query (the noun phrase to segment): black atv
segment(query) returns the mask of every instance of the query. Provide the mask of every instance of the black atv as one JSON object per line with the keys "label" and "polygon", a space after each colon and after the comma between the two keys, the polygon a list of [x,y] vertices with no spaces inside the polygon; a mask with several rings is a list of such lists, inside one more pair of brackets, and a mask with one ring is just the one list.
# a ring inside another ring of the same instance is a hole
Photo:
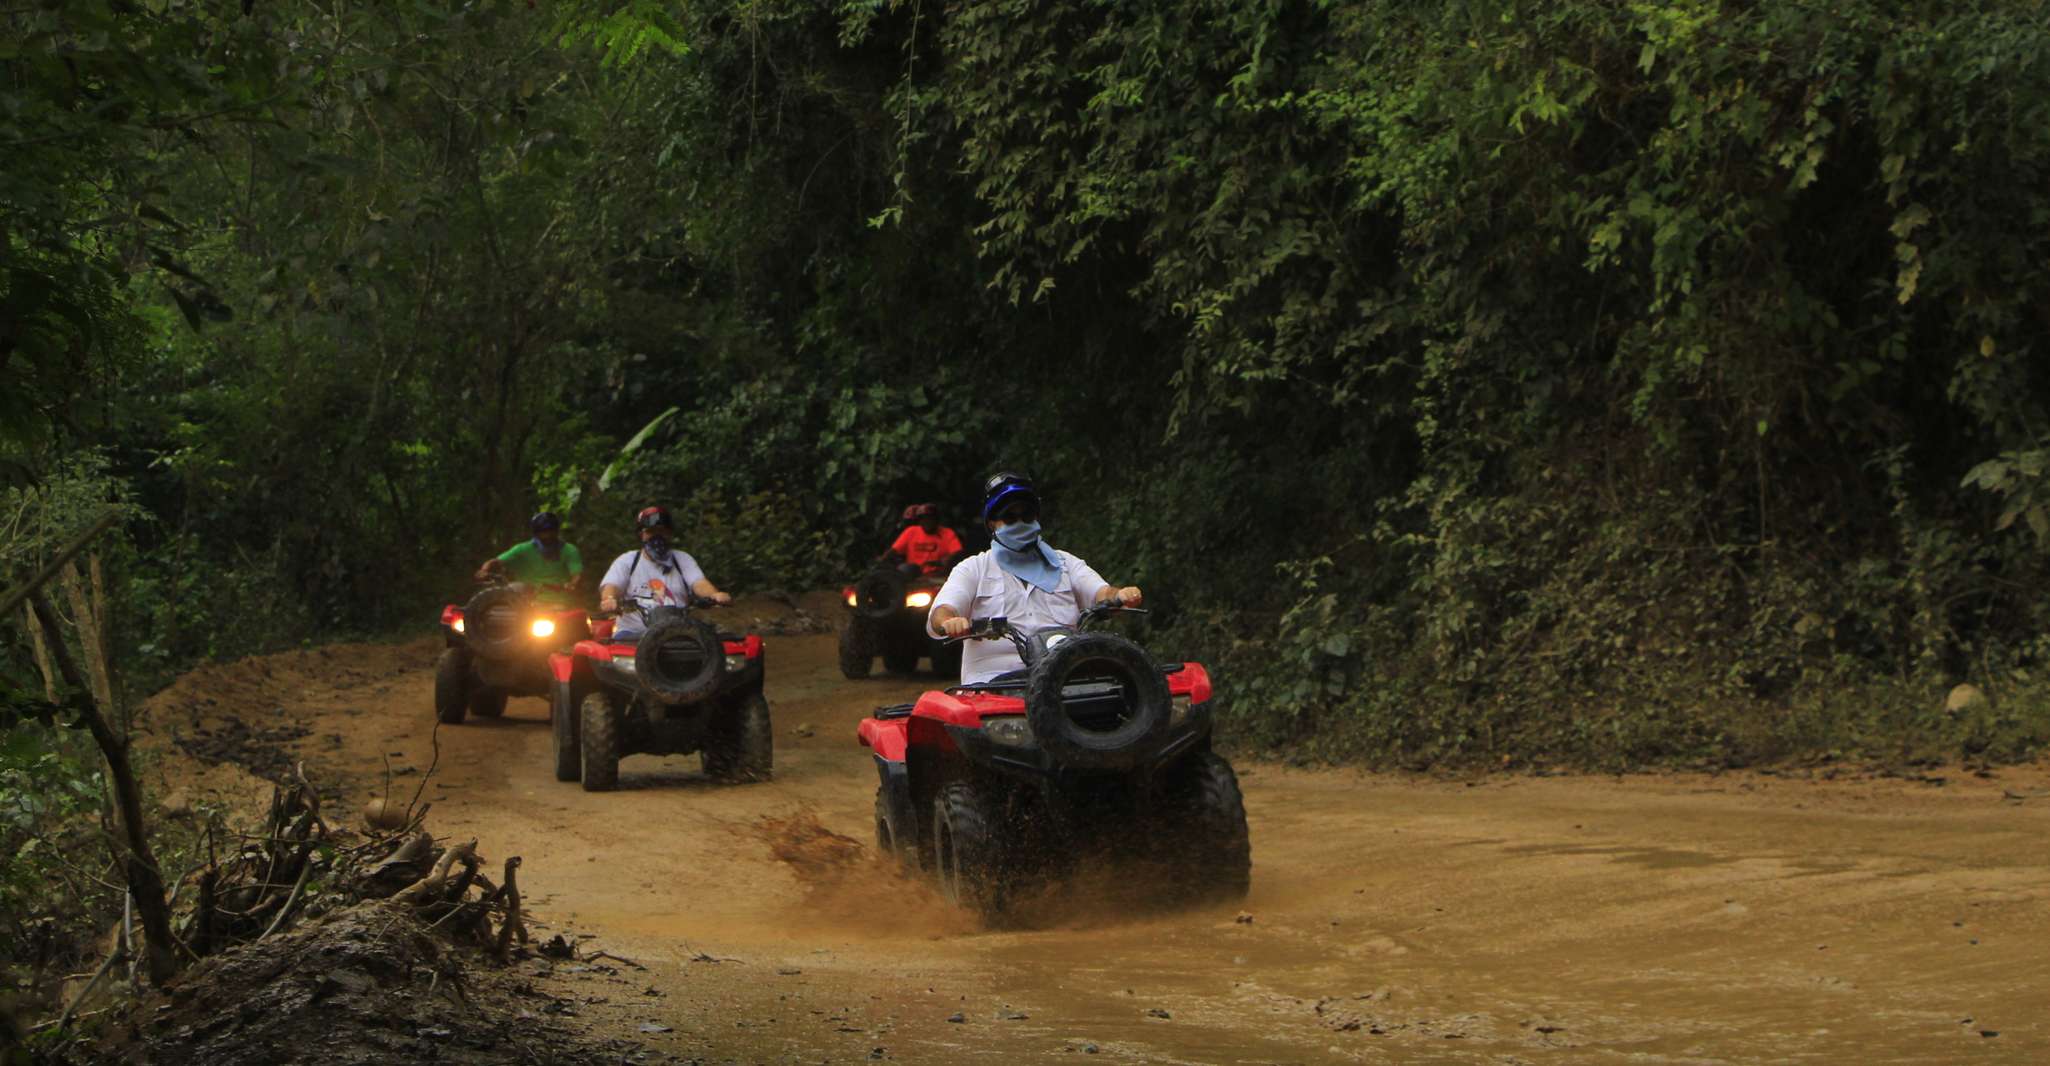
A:
{"label": "black atv", "polygon": [[437,663],[434,697],[436,719],[445,724],[462,724],[467,714],[493,718],[501,716],[510,696],[547,696],[550,691],[549,655],[588,634],[587,614],[583,609],[550,607],[537,603],[529,587],[494,578],[464,606],[445,605],[441,619],[446,648]]}
{"label": "black atv", "polygon": [[[910,868],[931,871],[948,899],[993,920],[1002,918],[1021,888],[1072,872],[1081,856],[1106,854],[1136,860],[1159,875],[1162,899],[1239,899],[1248,891],[1252,856],[1238,779],[1228,761],[1212,750],[1211,679],[1198,663],[1156,663],[1141,647],[1119,636],[1067,628],[1043,629],[1025,637],[1000,618],[978,621],[963,639],[1009,639],[1017,645],[1027,669],[994,680],[925,694],[915,703],[880,709],[858,727],[859,740],[873,751],[881,779],[876,798],[877,847]],[[1113,602],[1084,611],[1083,626],[1122,609]]]}
{"label": "black atv", "polygon": [[934,672],[942,676],[959,676],[961,648],[931,638],[925,630],[928,612],[943,583],[945,576],[911,575],[896,567],[876,568],[854,585],[842,589],[842,599],[849,610],[839,638],[839,665],[844,678],[857,680],[869,677],[874,658],[880,654],[886,669],[895,673],[914,673],[921,658],[930,658]]}
{"label": "black atv", "polygon": [[[555,656],[553,698],[555,776],[561,781],[580,780],[587,792],[616,788],[620,759],[631,754],[671,755],[701,752],[705,774],[728,781],[765,780],[772,774],[772,730],[769,706],[763,694],[764,652],[761,637],[721,632],[681,607],[633,605],[646,626],[633,645],[610,641],[611,623],[602,621],[597,639],[579,642],[569,654]],[[717,606],[711,599],[694,598],[691,609]]]}

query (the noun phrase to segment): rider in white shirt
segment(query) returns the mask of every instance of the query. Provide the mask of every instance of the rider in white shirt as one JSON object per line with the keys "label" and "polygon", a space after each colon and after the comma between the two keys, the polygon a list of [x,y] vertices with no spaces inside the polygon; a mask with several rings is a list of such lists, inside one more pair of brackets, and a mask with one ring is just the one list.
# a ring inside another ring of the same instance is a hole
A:
{"label": "rider in white shirt", "polygon": [[[926,629],[934,637],[963,635],[977,619],[1001,617],[1026,636],[1043,628],[1078,625],[1083,608],[1112,599],[1136,608],[1143,600],[1138,587],[1115,588],[1077,556],[1051,548],[1040,537],[1038,493],[1030,480],[1017,473],[998,473],[985,482],[982,515],[993,537],[989,550],[961,561],[953,570],[931,606]],[[1025,667],[1009,640],[968,641],[963,650],[961,683],[980,683]]]}
{"label": "rider in white shirt", "polygon": [[[674,526],[668,509],[653,505],[640,511],[636,520],[642,544],[640,549],[622,554],[611,563],[600,585],[600,611],[618,613],[622,602],[633,602],[648,608],[663,606],[688,607],[693,595],[705,597],[725,605],[733,598],[709,582],[692,556],[669,546]],[[629,611],[619,616],[611,639],[616,642],[631,642],[645,629],[637,612]]]}

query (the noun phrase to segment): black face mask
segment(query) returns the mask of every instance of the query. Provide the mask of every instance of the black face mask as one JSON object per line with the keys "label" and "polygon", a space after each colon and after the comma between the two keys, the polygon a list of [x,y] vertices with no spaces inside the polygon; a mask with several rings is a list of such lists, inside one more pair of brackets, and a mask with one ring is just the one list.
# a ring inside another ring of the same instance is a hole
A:
{"label": "black face mask", "polygon": [[644,547],[651,558],[658,563],[667,565],[671,555],[671,549],[667,538],[660,536],[648,537],[644,542]]}

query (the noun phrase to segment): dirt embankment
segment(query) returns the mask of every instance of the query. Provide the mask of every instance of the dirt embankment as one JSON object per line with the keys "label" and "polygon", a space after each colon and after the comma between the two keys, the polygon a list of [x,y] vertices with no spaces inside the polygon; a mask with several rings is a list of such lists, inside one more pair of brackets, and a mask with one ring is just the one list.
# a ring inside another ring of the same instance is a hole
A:
{"label": "dirt embankment", "polygon": [[[710,1061],[1032,1061],[1078,1054],[1161,1062],[1538,1061],[2049,1061],[2050,775],[2043,766],[1905,780],[1847,775],[1831,782],[1765,774],[1448,780],[1243,766],[1256,870],[1245,908],[1180,911],[1147,908],[1144,887],[1113,869],[1051,901],[1036,929],[986,932],[868,854],[875,769],[852,728],[869,707],[914,696],[928,679],[840,680],[829,635],[769,641],[768,686],[777,728],[776,780],[737,788],[707,782],[693,758],[629,758],[617,793],[592,794],[550,777],[545,704],[515,699],[504,719],[435,730],[429,707],[433,645],[339,647],[202,672],[156,701],[155,734],[167,743],[275,748],[355,803],[387,787],[434,804],[434,829],[525,855],[521,882],[540,921],[629,961],[551,963],[519,976],[594,1034]],[[198,771],[172,783],[200,801],[219,784]]]}

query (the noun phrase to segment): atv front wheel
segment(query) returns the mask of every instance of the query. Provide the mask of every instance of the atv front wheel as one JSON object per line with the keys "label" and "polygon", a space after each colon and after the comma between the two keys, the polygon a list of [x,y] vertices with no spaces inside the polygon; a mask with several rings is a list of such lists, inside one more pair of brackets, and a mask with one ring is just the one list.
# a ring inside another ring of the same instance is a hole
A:
{"label": "atv front wheel", "polygon": [[916,873],[920,867],[918,842],[904,833],[890,818],[888,805],[883,788],[878,786],[875,803],[875,826],[878,854],[889,857],[904,873]]}
{"label": "atv front wheel", "polygon": [[481,718],[497,718],[503,715],[509,697],[505,691],[481,684],[473,687],[469,696],[469,712]]}
{"label": "atv front wheel", "polygon": [[865,634],[857,621],[851,619],[841,631],[839,638],[839,666],[844,678],[851,680],[867,679],[871,671],[873,653]]}
{"label": "atv front wheel", "polygon": [[580,707],[579,730],[582,787],[587,791],[608,791],[616,788],[622,744],[620,712],[609,693],[599,689],[586,696]]}
{"label": "atv front wheel", "polygon": [[769,780],[773,767],[773,735],[769,707],[762,694],[754,693],[729,712],[726,721],[717,724],[702,753],[703,770],[708,777],[733,782]]}
{"label": "atv front wheel", "polygon": [[557,781],[577,781],[581,775],[581,757],[577,719],[579,712],[571,686],[558,682],[552,688],[550,705],[554,774]]}
{"label": "atv front wheel", "polygon": [[455,725],[464,721],[469,705],[470,691],[470,655],[465,649],[451,647],[445,650],[438,660],[435,677],[434,703],[437,720],[441,723]]}
{"label": "atv front wheel", "polygon": [[1167,839],[1176,842],[1182,881],[1197,897],[1236,902],[1248,893],[1250,877],[1250,843],[1241,790],[1231,765],[1223,757],[1208,751],[1193,755],[1175,771],[1169,799],[1175,827],[1167,832]]}
{"label": "atv front wheel", "polygon": [[972,785],[957,781],[942,788],[935,801],[934,814],[933,860],[942,893],[952,904],[974,911],[987,922],[1001,918],[1007,902],[1001,875],[1000,845],[993,832],[994,816]]}

